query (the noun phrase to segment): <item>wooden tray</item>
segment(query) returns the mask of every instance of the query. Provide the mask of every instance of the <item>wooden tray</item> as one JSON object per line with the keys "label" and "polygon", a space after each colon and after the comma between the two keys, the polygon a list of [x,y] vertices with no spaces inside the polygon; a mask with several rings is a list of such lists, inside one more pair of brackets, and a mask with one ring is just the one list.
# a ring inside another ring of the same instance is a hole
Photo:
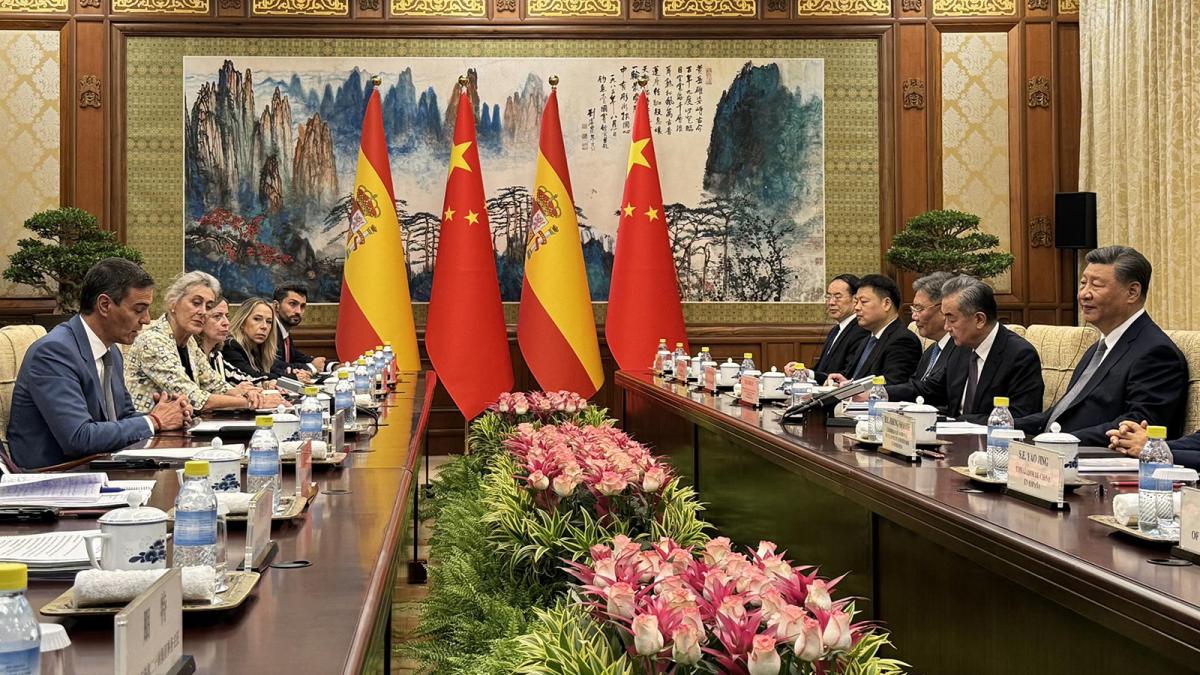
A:
{"label": "wooden tray", "polygon": [[[294,494],[284,495],[280,499],[283,510],[272,515],[272,521],[277,522],[293,520],[301,516],[310,502],[315,498],[316,491],[312,491],[307,499],[296,499]],[[227,514],[226,523],[245,523],[247,519],[247,514]],[[175,509],[171,508],[167,513],[168,522],[174,522]]]}
{"label": "wooden tray", "polygon": [[[348,453],[344,452],[336,452],[331,454],[327,454],[325,458],[320,459],[312,458],[312,466],[341,466],[348,457]],[[296,456],[290,456],[288,457],[281,457],[281,463],[284,464],[294,465],[296,462]]]}
{"label": "wooden tray", "polygon": [[[844,436],[853,441],[867,447],[882,447],[882,440],[872,440],[850,433],[845,433]],[[939,439],[929,442],[916,443],[916,447],[922,449],[926,449],[944,447],[950,445],[950,441]]]}
{"label": "wooden tray", "polygon": [[[184,600],[182,612],[211,612],[231,610],[242,605],[249,596],[261,577],[259,573],[251,571],[231,571],[226,574],[226,591],[216,594],[216,601],[211,603]],[[68,588],[65,592],[42,607],[40,613],[47,616],[61,616],[80,617],[114,615],[124,609],[125,604],[79,608],[75,606],[73,588]]]}
{"label": "wooden tray", "polygon": [[1131,527],[1119,522],[1113,515],[1089,515],[1088,519],[1098,523],[1114,530],[1148,543],[1159,544],[1174,544],[1179,542],[1179,538],[1170,538],[1158,537],[1141,532],[1137,527]]}
{"label": "wooden tray", "polygon": [[[973,474],[968,467],[962,466],[953,466],[951,470],[975,482],[987,485],[996,486],[1003,486],[1007,484],[1006,480],[991,478],[986,475]],[[1068,492],[1074,491],[1078,488],[1097,484],[1096,481],[1081,477],[1075,481],[1066,481],[1064,484],[1064,490]]]}

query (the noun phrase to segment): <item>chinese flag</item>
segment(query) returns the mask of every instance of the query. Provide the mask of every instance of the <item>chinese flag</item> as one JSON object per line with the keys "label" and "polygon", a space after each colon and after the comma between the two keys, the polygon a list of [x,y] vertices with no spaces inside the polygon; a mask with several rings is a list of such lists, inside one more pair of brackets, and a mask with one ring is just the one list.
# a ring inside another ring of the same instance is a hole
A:
{"label": "chinese flag", "polygon": [[609,347],[619,367],[628,370],[644,370],[651,366],[659,339],[665,338],[670,349],[677,342],[683,342],[686,351],[687,342],[674,261],[669,241],[647,106],[647,97],[643,90],[637,101],[624,193],[621,204],[606,323],[606,335]]}
{"label": "chinese flag", "polygon": [[464,88],[459,100],[429,306],[425,340],[428,353],[437,375],[464,416],[470,421],[512,386],[513,378],[507,334],[501,303],[495,259],[485,202],[471,101]]}
{"label": "chinese flag", "polygon": [[396,369],[403,371],[419,371],[420,367],[402,235],[397,216],[378,89],[372,91],[364,117],[356,177],[351,200],[350,225],[347,235],[346,252],[335,339],[336,350],[341,361],[350,361],[385,341],[392,342]]}
{"label": "chinese flag", "polygon": [[588,398],[597,391],[604,380],[594,319],[558,111],[556,91],[552,90],[543,114],[533,197],[532,219],[526,245],[524,274],[517,334],[523,356],[539,385],[546,391],[569,390]]}

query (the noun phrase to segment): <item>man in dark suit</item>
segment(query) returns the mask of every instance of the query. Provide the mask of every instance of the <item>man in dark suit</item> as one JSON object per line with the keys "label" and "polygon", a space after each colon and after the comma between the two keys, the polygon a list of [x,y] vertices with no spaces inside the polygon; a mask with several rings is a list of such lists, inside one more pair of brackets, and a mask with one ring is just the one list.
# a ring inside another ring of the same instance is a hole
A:
{"label": "man in dark suit", "polygon": [[962,275],[947,280],[942,288],[941,307],[945,325],[957,346],[944,366],[925,380],[887,387],[889,399],[911,401],[920,396],[950,416],[981,424],[986,423],[996,397],[1007,397],[1014,418],[1041,411],[1044,387],[1039,356],[1033,346],[1023,338],[1011,332],[999,322],[993,288],[973,277]]}
{"label": "man in dark suit", "polygon": [[295,347],[290,331],[302,323],[307,304],[308,289],[300,284],[276,288],[273,297],[277,338],[277,362],[282,362],[282,367],[273,371],[279,371],[305,381],[311,380],[313,374],[323,371],[326,365],[324,357],[313,357],[304,353]]}
{"label": "man in dark suit", "polygon": [[926,348],[909,383],[914,384],[920,381],[927,381],[937,372],[943,369],[955,349],[955,343],[946,329],[941,307],[942,293],[942,286],[955,275],[944,272],[935,272],[917,279],[913,284],[914,299],[910,309],[914,324],[920,337],[931,341],[930,347]]}
{"label": "man in dark suit", "polygon": [[[856,352],[868,335],[867,331],[859,326],[854,311],[854,297],[859,285],[859,278],[851,274],[842,274],[834,278],[828,285],[826,295],[827,313],[835,323],[828,334],[817,362],[812,367],[815,382],[821,383],[826,381],[830,373],[841,372],[846,369],[850,355]],[[793,364],[788,364],[786,370],[789,374]]]}
{"label": "man in dark suit", "polygon": [[1133,248],[1121,246],[1110,246],[1088,252],[1077,297],[1083,317],[1101,331],[1102,338],[1086,352],[1074,371],[1067,393],[1046,412],[1017,419],[1017,427],[1029,434],[1041,433],[1057,421],[1063,430],[1078,437],[1083,446],[1108,445],[1107,431],[1117,428],[1121,422],[1146,420],[1168,428],[1168,437],[1181,436],[1185,409],[1188,368],[1182,353],[1144,310],[1152,269],[1148,260]]}
{"label": "man in dark suit", "polygon": [[835,384],[841,384],[849,380],[871,375],[884,377],[887,382],[905,382],[914,374],[922,353],[919,339],[899,320],[900,292],[895,282],[889,278],[881,275],[867,275],[861,279],[855,298],[855,309],[858,325],[868,332],[868,336],[852,356],[845,371],[831,374],[828,379]]}
{"label": "man in dark suit", "polygon": [[26,353],[15,383],[7,431],[12,459],[23,469],[43,468],[92,454],[112,452],[149,437],[162,430],[179,429],[190,420],[191,410],[186,399],[162,395],[148,415],[136,414],[124,383],[122,355],[115,343],[131,344],[143,325],[148,324],[154,284],[150,276],[135,263],[119,258],[109,258],[98,263],[85,275],[80,296],[81,312],[36,341]]}
{"label": "man in dark suit", "polygon": [[[1147,434],[1148,421],[1143,420],[1140,424],[1127,420],[1121,422],[1119,428],[1107,431],[1111,447],[1131,457],[1138,457],[1148,439]],[[1174,463],[1200,471],[1200,431],[1168,441]]]}

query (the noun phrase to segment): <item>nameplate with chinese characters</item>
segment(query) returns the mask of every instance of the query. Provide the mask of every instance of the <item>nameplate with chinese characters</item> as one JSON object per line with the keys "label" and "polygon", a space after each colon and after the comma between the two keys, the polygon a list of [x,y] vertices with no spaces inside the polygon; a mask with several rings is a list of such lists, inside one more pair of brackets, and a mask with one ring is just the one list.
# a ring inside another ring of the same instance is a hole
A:
{"label": "nameplate with chinese characters", "polygon": [[1196,556],[1200,556],[1200,489],[1184,486],[1181,492],[1180,525],[1180,537],[1179,548]]}
{"label": "nameplate with chinese characters", "polygon": [[741,389],[740,398],[742,402],[748,405],[757,406],[759,403],[759,395],[758,378],[752,375],[745,375],[740,378]]}
{"label": "nameplate with chinese characters", "polygon": [[917,432],[915,419],[899,413],[891,412],[883,412],[882,450],[912,460],[918,459],[916,442]]}
{"label": "nameplate with chinese characters", "polygon": [[251,498],[247,515],[247,522],[245,556],[243,565],[245,570],[254,570],[258,568],[270,550],[271,540],[271,530],[273,511],[273,490],[269,487],[265,487]]}
{"label": "nameplate with chinese characters", "polygon": [[182,572],[180,568],[172,568],[126,606],[114,619],[115,674],[120,675],[164,675],[173,671],[183,657],[182,632]]}
{"label": "nameplate with chinese characters", "polygon": [[1064,455],[1053,450],[1012,440],[1009,446],[1007,489],[1056,509],[1065,509],[1064,492]]}
{"label": "nameplate with chinese characters", "polygon": [[331,434],[331,446],[327,451],[331,454],[344,451],[345,445],[345,411],[338,411],[333,417],[331,423],[332,427]]}
{"label": "nameplate with chinese characters", "polygon": [[704,389],[710,392],[717,392],[717,367],[710,365],[703,367],[703,385]]}
{"label": "nameplate with chinese characters", "polygon": [[295,491],[296,499],[306,500],[310,493],[312,480],[312,442],[311,439],[304,442],[297,452],[295,467],[296,480]]}

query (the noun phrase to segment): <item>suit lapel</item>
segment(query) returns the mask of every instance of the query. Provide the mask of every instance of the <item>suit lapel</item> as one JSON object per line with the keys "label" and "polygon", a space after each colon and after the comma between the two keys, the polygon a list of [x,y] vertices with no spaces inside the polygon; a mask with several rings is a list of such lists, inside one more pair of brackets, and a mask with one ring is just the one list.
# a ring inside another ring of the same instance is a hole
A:
{"label": "suit lapel", "polygon": [[[1087,384],[1064,411],[1069,410],[1088,398],[1092,391],[1096,389],[1113,366],[1121,360],[1128,351],[1131,345],[1139,336],[1148,318],[1148,314],[1144,314],[1131,324],[1112,349],[1105,357]],[[1072,379],[1072,386],[1086,368],[1100,344],[1098,340],[1085,354],[1085,360],[1081,361],[1082,369],[1077,368],[1075,375]]]}
{"label": "suit lapel", "polygon": [[91,391],[91,396],[87,397],[89,410],[93,417],[97,419],[106,418],[103,412],[103,395],[94,358],[89,340],[80,315],[77,315],[68,321],[68,327],[74,336],[84,367],[82,371],[85,389]]}
{"label": "suit lapel", "polygon": [[890,324],[883,332],[874,348],[865,365],[865,372],[869,374],[876,374],[879,370],[879,366],[882,361],[882,354],[890,342],[899,326],[899,318]]}
{"label": "suit lapel", "polygon": [[1008,342],[1008,331],[1004,326],[1000,325],[995,339],[984,364],[976,390],[976,397],[971,408],[976,412],[980,412],[984,409],[980,406],[986,402],[980,400],[991,385],[1004,360],[1006,350]]}
{"label": "suit lapel", "polygon": [[947,408],[948,413],[955,417],[961,414],[962,410],[961,404],[966,384],[967,368],[967,358],[970,354],[970,350],[956,348],[953,353],[955,367],[951,369],[948,361],[946,375],[948,403]]}

